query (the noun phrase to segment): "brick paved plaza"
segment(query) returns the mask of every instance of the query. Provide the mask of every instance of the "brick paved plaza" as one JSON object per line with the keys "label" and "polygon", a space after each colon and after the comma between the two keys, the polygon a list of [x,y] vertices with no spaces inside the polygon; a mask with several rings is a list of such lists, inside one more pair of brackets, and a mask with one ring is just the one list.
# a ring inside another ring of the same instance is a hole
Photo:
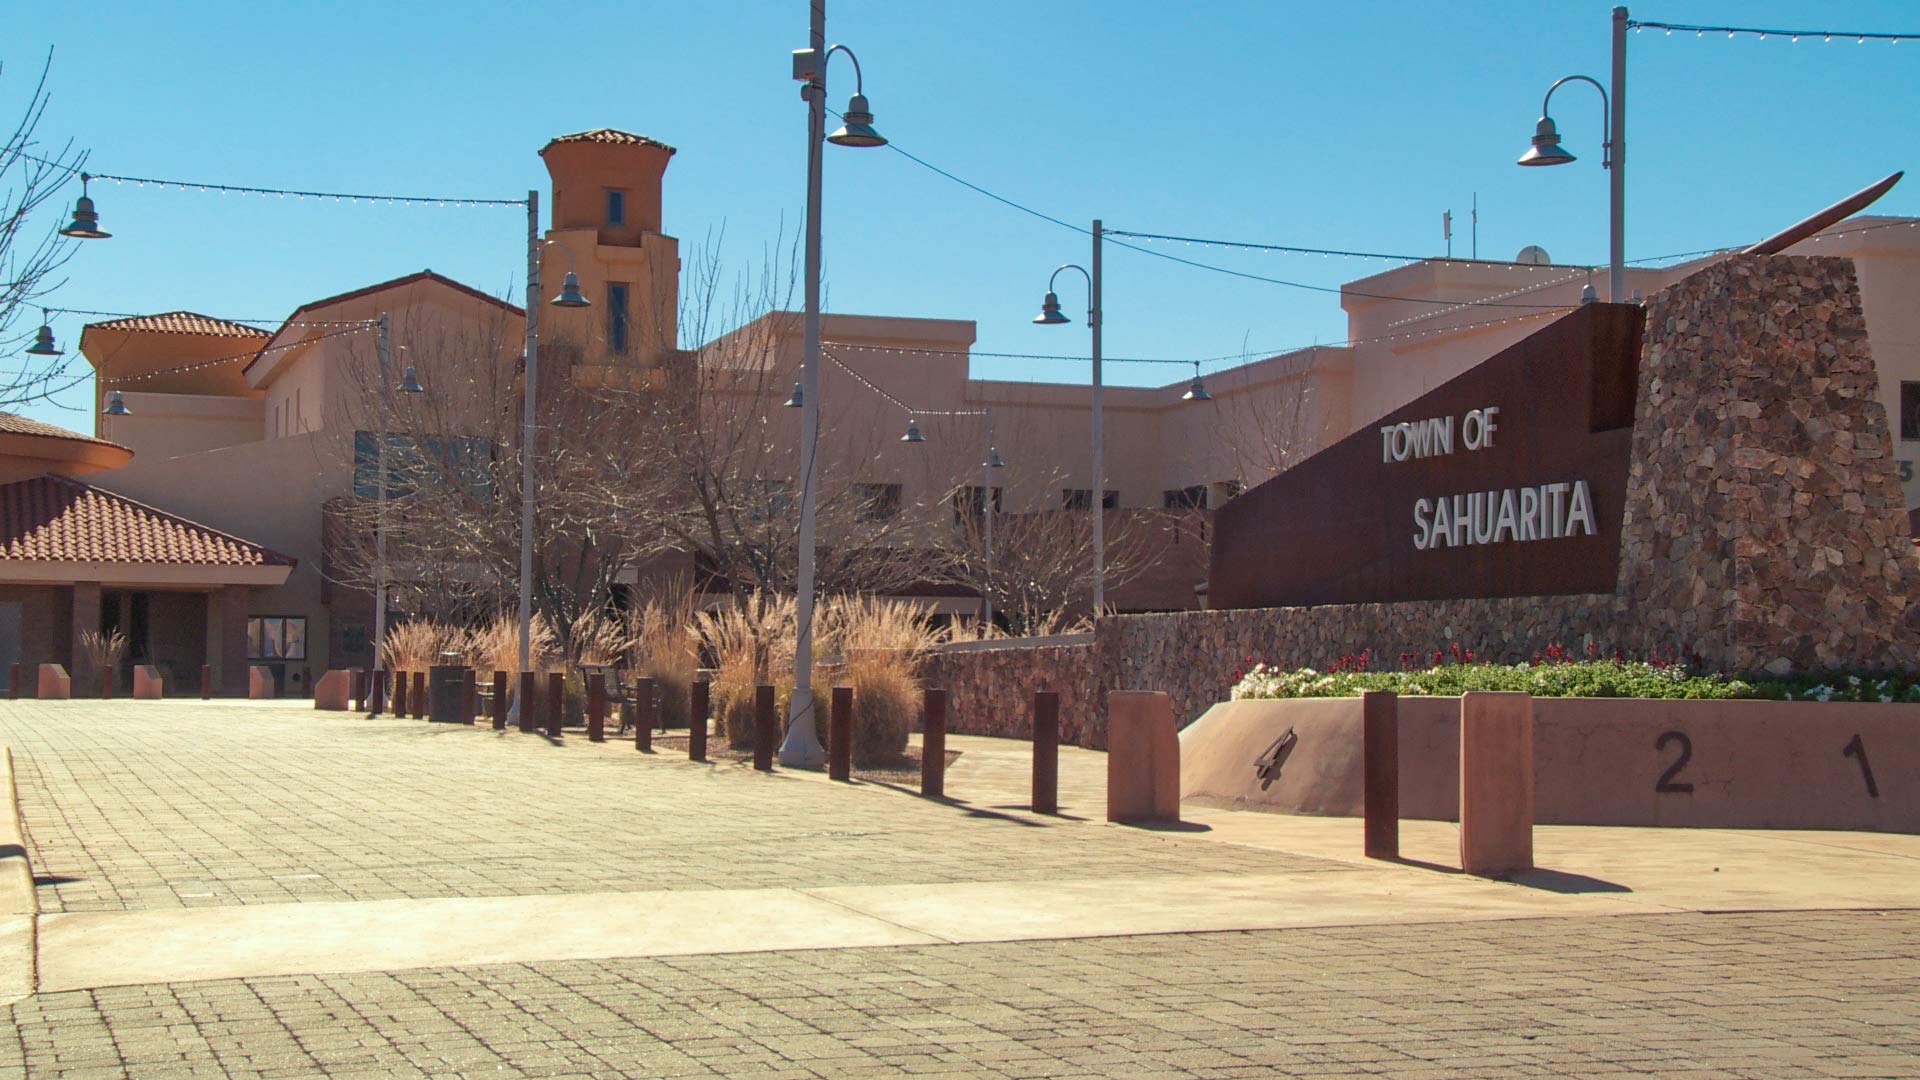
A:
{"label": "brick paved plaza", "polygon": [[[539,737],[245,704],[0,703],[0,737],[12,750],[40,908],[42,990],[13,1003],[0,1040],[0,1077],[881,1077],[1483,1077],[1487,1076],[1906,1077],[1920,1075],[1920,910],[1683,911],[1645,886],[1553,890],[1474,882],[1427,868],[1382,866],[1225,838],[1235,824],[1214,812],[1210,832],[1147,832],[1104,825],[1082,797],[1096,754],[1069,761],[1067,819],[1042,820],[1009,808],[1009,792],[963,755],[944,806],[897,791],[636,755],[630,744],[552,746]],[[710,896],[715,918],[767,897],[767,934],[782,931],[773,898],[788,891],[891,919],[922,943],[755,951],[752,939],[685,954],[620,955],[373,969],[267,958],[278,974],[136,982],[61,976],[66,927],[85,926],[130,952],[148,939],[138,927],[240,925],[242,912],[396,912],[483,934],[495,903],[567,904],[628,894],[636,914]],[[1351,898],[1286,928],[1143,934],[1124,927],[1182,925],[1130,915],[1194,882],[1214,890],[1236,881],[1282,892]],[[908,901],[945,895],[994,897],[964,915],[987,925],[1005,911],[1007,941],[960,937]],[[1020,930],[1024,894],[1083,896],[1064,932]],[[1285,828],[1289,819],[1237,814],[1247,830]],[[1895,850],[1899,838],[1865,838],[1857,848]]]}

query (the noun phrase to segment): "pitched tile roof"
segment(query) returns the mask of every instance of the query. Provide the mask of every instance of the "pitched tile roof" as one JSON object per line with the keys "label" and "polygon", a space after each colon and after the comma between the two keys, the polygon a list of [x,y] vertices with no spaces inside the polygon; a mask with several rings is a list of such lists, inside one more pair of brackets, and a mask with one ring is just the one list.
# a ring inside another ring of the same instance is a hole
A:
{"label": "pitched tile roof", "polygon": [[119,445],[77,432],[15,414],[0,412],[0,434],[13,434],[55,438],[113,446]]}
{"label": "pitched tile roof", "polygon": [[48,474],[0,486],[0,565],[6,561],[83,562],[220,566],[293,566],[296,560],[277,552],[65,476]]}
{"label": "pitched tile roof", "polygon": [[614,145],[632,145],[647,146],[665,150],[670,154],[677,152],[675,148],[652,138],[612,128],[600,128],[553,137],[540,153],[556,144],[587,142]]}
{"label": "pitched tile roof", "polygon": [[[308,312],[382,291],[402,287],[422,281],[431,281],[499,307],[511,315],[524,317],[524,310],[518,306],[446,276],[428,269],[301,304],[287,319],[280,332],[296,323]],[[243,375],[251,370],[261,357],[257,355],[242,368]]]}
{"label": "pitched tile roof", "polygon": [[174,311],[159,314],[135,316],[88,324],[89,328],[247,338],[267,338],[271,334],[264,329],[186,311]]}

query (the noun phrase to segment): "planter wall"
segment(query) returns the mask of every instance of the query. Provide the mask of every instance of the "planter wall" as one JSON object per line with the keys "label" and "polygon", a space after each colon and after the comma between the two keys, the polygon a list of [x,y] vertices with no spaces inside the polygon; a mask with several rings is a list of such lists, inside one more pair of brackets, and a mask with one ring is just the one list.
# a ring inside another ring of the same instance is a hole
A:
{"label": "planter wall", "polygon": [[[1537,698],[1534,702],[1536,822],[1556,824],[1863,830],[1920,833],[1920,705],[1792,702]],[[1361,707],[1358,697],[1218,703],[1181,734],[1182,797],[1206,804],[1353,817],[1362,814]],[[1399,700],[1401,811],[1406,818],[1458,820],[1459,698],[1405,696]],[[1272,782],[1262,782],[1253,765],[1291,728],[1298,740]]]}

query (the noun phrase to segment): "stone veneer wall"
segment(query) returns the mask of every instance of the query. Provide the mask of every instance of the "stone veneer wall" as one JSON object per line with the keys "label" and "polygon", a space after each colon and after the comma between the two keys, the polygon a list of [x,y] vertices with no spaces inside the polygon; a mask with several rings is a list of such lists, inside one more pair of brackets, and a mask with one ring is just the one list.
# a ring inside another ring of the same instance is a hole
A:
{"label": "stone veneer wall", "polygon": [[948,728],[952,733],[1030,738],[1032,694],[1037,690],[1051,690],[1060,694],[1061,742],[1098,747],[1104,745],[1104,713],[1096,708],[1091,643],[1037,646],[1012,643],[1004,647],[938,650],[921,667],[924,685],[950,690]]}
{"label": "stone veneer wall", "polygon": [[1216,611],[1102,618],[1095,629],[1094,663],[1100,695],[1111,689],[1165,689],[1182,725],[1222,699],[1249,656],[1285,665],[1321,666],[1366,647],[1388,665],[1403,651],[1430,652],[1456,641],[1485,659],[1522,660],[1556,642],[1578,650],[1589,642],[1642,655],[1672,649],[1717,670],[1782,674],[1823,667],[1920,670],[1920,563],[1911,544],[1851,261],[1825,257],[1737,256],[1704,269],[1649,299],[1622,538],[1621,568],[1615,594]]}

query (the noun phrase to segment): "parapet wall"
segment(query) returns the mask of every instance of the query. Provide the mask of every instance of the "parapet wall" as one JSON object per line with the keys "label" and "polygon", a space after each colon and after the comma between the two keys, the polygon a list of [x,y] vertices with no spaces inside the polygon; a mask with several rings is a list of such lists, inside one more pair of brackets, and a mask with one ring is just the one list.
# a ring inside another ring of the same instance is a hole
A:
{"label": "parapet wall", "polygon": [[1023,738],[1031,737],[1032,695],[1038,689],[1060,693],[1061,741],[1095,747],[1104,746],[1104,712],[1096,707],[1092,642],[1081,640],[1063,644],[1036,645],[979,643],[940,649],[923,663],[922,676],[926,685],[950,690],[948,728],[952,733]]}
{"label": "parapet wall", "polygon": [[1852,262],[1827,257],[1735,256],[1692,275],[1648,300],[1617,586],[1608,594],[1232,610],[1102,618],[1095,632],[1094,665],[1099,691],[1153,688],[1171,693],[1177,722],[1186,724],[1226,694],[1248,657],[1319,668],[1367,648],[1382,664],[1396,665],[1402,652],[1429,653],[1456,641],[1485,659],[1519,661],[1556,643],[1580,651],[1587,643],[1640,655],[1673,652],[1720,671],[1781,674],[1831,667],[1920,671],[1920,563],[1911,544]]}

